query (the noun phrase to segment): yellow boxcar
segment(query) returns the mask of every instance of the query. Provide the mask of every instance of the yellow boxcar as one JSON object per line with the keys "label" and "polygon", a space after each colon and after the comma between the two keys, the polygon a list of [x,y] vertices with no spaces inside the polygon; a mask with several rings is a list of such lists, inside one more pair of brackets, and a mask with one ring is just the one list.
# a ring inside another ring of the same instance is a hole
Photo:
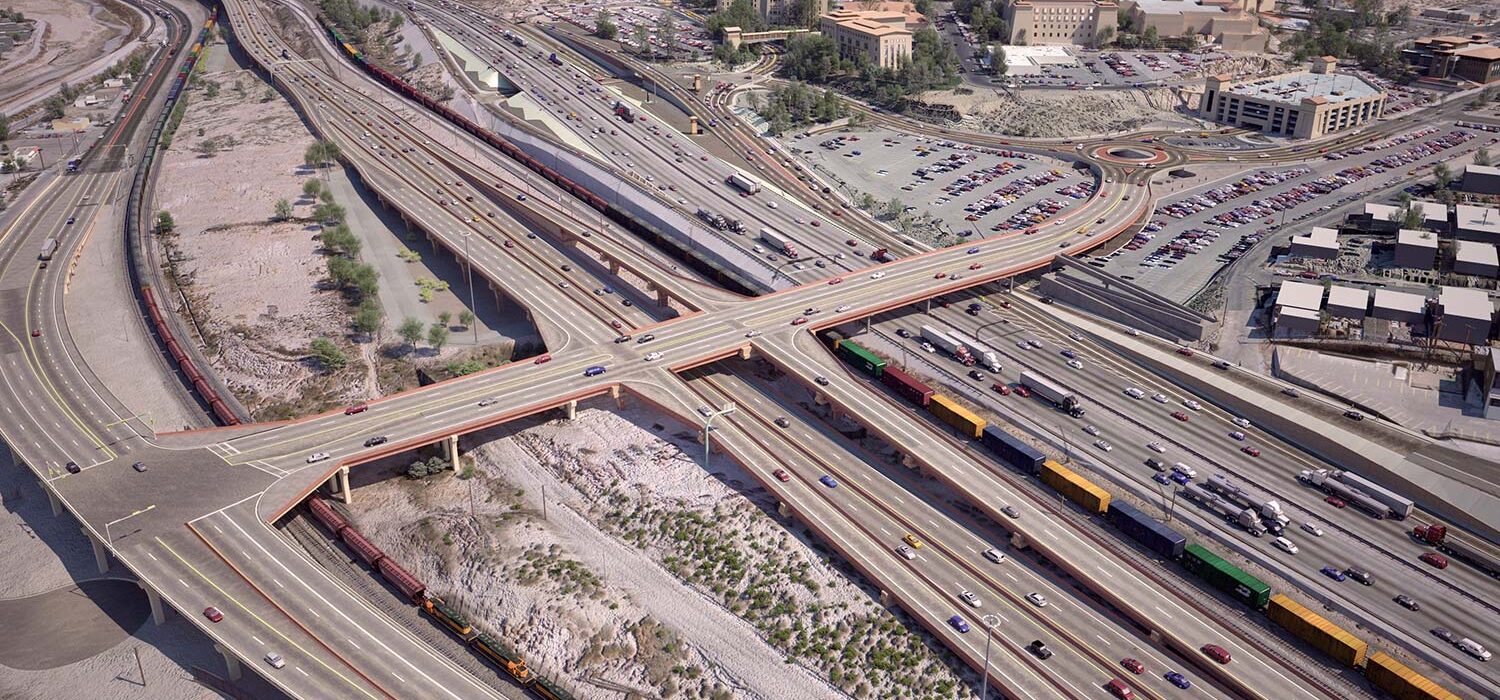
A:
{"label": "yellow boxcar", "polygon": [[1080,476],[1066,467],[1052,460],[1045,460],[1039,473],[1043,482],[1056,490],[1072,501],[1095,513],[1106,513],[1111,498],[1111,494]]}
{"label": "yellow boxcar", "polygon": [[1381,651],[1377,651],[1369,655],[1365,669],[1365,674],[1372,684],[1399,700],[1461,700],[1461,698],[1409,668]]}
{"label": "yellow boxcar", "polygon": [[927,408],[938,419],[952,426],[970,438],[979,438],[987,422],[948,397],[938,394],[934,394]]}
{"label": "yellow boxcar", "polygon": [[1364,664],[1368,646],[1365,641],[1356,637],[1314,612],[1283,594],[1276,594],[1270,598],[1267,611],[1271,620],[1347,667],[1358,667]]}

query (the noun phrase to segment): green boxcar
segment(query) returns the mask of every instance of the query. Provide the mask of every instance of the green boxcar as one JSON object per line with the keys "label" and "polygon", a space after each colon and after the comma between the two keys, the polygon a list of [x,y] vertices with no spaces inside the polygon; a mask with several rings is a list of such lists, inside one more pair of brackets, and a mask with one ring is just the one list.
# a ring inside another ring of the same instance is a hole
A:
{"label": "green boxcar", "polygon": [[850,340],[843,340],[838,343],[836,352],[846,362],[872,376],[877,378],[882,375],[887,362]]}
{"label": "green boxcar", "polygon": [[1188,570],[1206,581],[1211,585],[1254,609],[1261,609],[1267,606],[1270,596],[1270,588],[1267,584],[1252,576],[1201,546],[1195,543],[1185,546],[1182,562]]}
{"label": "green boxcar", "polygon": [[576,700],[573,696],[564,689],[543,677],[537,677],[535,682],[529,686],[532,692],[538,696],[547,700]]}

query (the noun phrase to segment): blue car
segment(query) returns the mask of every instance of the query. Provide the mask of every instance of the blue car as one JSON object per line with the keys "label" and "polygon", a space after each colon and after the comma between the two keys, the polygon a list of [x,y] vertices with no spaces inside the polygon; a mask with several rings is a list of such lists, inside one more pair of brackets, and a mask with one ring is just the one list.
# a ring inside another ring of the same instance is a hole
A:
{"label": "blue car", "polygon": [[820,477],[819,481],[826,486],[830,488],[837,488],[837,483],[830,475],[824,475]]}
{"label": "blue car", "polygon": [[1191,682],[1181,673],[1173,671],[1165,674],[1165,679],[1181,689],[1186,689],[1191,688]]}
{"label": "blue car", "polygon": [[976,254],[980,252],[980,248],[974,247],[967,250],[965,254]]}
{"label": "blue car", "polygon": [[1152,476],[1153,480],[1161,484],[1165,485],[1169,484],[1171,480],[1166,473],[1159,472]]}
{"label": "blue car", "polygon": [[1331,566],[1323,566],[1320,571],[1323,574],[1337,581],[1341,582],[1346,580],[1345,574],[1335,567]]}
{"label": "blue car", "polygon": [[970,629],[970,625],[960,616],[956,615],[948,618],[948,624],[961,633],[967,633]]}
{"label": "blue car", "polygon": [[1061,351],[1061,355],[1069,359],[1075,359],[1077,356],[1076,352],[1070,349],[1065,349]]}
{"label": "blue car", "polygon": [[1174,471],[1170,473],[1169,479],[1172,481],[1182,485],[1186,485],[1191,481],[1191,477],[1181,472]]}
{"label": "blue car", "polygon": [[584,376],[591,377],[605,373],[606,369],[604,366],[589,366],[584,372]]}

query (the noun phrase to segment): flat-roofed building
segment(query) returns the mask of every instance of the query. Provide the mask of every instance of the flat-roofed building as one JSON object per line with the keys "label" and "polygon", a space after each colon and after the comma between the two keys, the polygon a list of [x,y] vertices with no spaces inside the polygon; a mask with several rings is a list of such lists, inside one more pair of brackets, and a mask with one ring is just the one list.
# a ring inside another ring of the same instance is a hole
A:
{"label": "flat-roofed building", "polygon": [[1277,294],[1274,308],[1273,325],[1276,332],[1282,335],[1308,335],[1315,334],[1320,326],[1324,287],[1320,285],[1287,280],[1282,282]]}
{"label": "flat-roofed building", "polygon": [[1457,241],[1455,248],[1455,259],[1453,271],[1458,274],[1472,275],[1489,278],[1500,276],[1500,256],[1495,245],[1473,241]]}
{"label": "flat-roofed building", "polygon": [[1458,186],[1461,191],[1478,194],[1493,195],[1500,194],[1500,168],[1489,166],[1470,164],[1464,167]]}
{"label": "flat-roofed building", "polygon": [[1117,30],[1119,6],[1112,0],[1014,0],[1005,5],[1003,17],[1010,32],[1006,40],[1006,44],[1096,46],[1103,29]]}
{"label": "flat-roofed building", "polygon": [[1339,253],[1338,233],[1336,229],[1321,227],[1314,227],[1308,234],[1292,237],[1290,243],[1290,255],[1296,257],[1318,259],[1335,259]]}
{"label": "flat-roofed building", "polygon": [[1330,287],[1328,291],[1327,310],[1330,315],[1345,318],[1360,320],[1364,319],[1367,314],[1370,301],[1370,294],[1367,289],[1361,288],[1335,285]]}
{"label": "flat-roofed building", "polygon": [[870,11],[857,11],[840,9],[823,14],[820,18],[820,28],[823,34],[834,40],[842,57],[852,60],[859,56],[865,57],[870,64],[889,69],[897,68],[911,56],[913,32],[906,28],[906,14],[902,12]]}
{"label": "flat-roofed building", "polygon": [[1261,52],[1265,50],[1269,34],[1258,26],[1257,20],[1238,0],[1122,0],[1121,9],[1130,20],[1130,25],[1137,34],[1153,27],[1161,37],[1182,37],[1195,36],[1217,42],[1223,49]]}
{"label": "flat-roofed building", "polygon": [[1454,229],[1455,237],[1460,240],[1470,240],[1494,244],[1500,243],[1500,209],[1462,204],[1455,206]]}
{"label": "flat-roofed building", "polygon": [[1274,323],[1274,330],[1278,335],[1287,336],[1296,336],[1315,335],[1321,327],[1321,311],[1291,307],[1277,307]]}
{"label": "flat-roofed building", "polygon": [[1437,335],[1439,339],[1473,345],[1485,345],[1488,341],[1493,322],[1494,305],[1486,291],[1472,288],[1442,287],[1439,297],[1440,320],[1438,324]]}
{"label": "flat-roofed building", "polygon": [[[803,11],[800,0],[752,0],[757,12],[769,24],[773,26],[781,26],[798,24],[799,13]],[[830,9],[832,5],[831,0],[814,0],[816,4],[811,11],[820,15]],[[720,9],[725,9],[731,4],[729,0],[721,0],[718,4]]]}
{"label": "flat-roofed building", "polygon": [[1418,269],[1431,269],[1436,262],[1439,245],[1439,239],[1436,233],[1409,229],[1399,229],[1395,254],[1395,264],[1399,267]]}
{"label": "flat-roofed building", "polygon": [[1266,134],[1310,138],[1353,128],[1375,121],[1381,116],[1386,97],[1383,90],[1356,75],[1334,73],[1335,58],[1325,57],[1314,61],[1312,70],[1234,82],[1227,73],[1208,77],[1200,104],[1200,113],[1203,117],[1227,125],[1258,130]]}
{"label": "flat-roofed building", "polygon": [[1425,318],[1427,302],[1425,296],[1388,289],[1376,289],[1371,310],[1372,317],[1414,325],[1420,324]]}
{"label": "flat-roofed building", "polygon": [[1443,235],[1450,233],[1449,212],[1449,206],[1441,202],[1421,201],[1413,201],[1412,206],[1422,211],[1423,215],[1425,228]]}
{"label": "flat-roofed building", "polygon": [[1447,79],[1455,82],[1466,81],[1481,84],[1486,84],[1500,79],[1500,48],[1486,43],[1482,34],[1468,37],[1449,35],[1441,35],[1419,38],[1401,52],[1404,61],[1430,78]]}

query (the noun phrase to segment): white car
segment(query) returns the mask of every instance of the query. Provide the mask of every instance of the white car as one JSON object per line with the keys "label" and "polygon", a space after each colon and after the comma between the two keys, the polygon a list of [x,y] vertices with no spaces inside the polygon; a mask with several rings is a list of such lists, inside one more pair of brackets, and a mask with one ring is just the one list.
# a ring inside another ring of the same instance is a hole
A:
{"label": "white car", "polygon": [[1290,554],[1295,555],[1299,552],[1298,547],[1288,539],[1284,537],[1277,537],[1272,540],[1272,545]]}
{"label": "white car", "polygon": [[846,305],[841,305],[835,308],[835,313],[842,313],[847,311],[851,309],[851,305],[845,304]]}
{"label": "white car", "polygon": [[1303,522],[1300,527],[1303,531],[1318,537],[1323,536],[1324,532],[1320,527],[1313,523],[1309,522]]}
{"label": "white car", "polygon": [[1043,595],[1033,592],[1028,594],[1024,597],[1034,605],[1038,607],[1047,607],[1048,603],[1047,599]]}
{"label": "white car", "polygon": [[1092,436],[1099,436],[1100,434],[1099,429],[1091,424],[1086,424],[1083,429],[1086,433]]}
{"label": "white car", "polygon": [[1183,405],[1191,410],[1198,411],[1202,409],[1201,403],[1191,399],[1183,400]]}
{"label": "white car", "polygon": [[497,399],[493,397],[489,397],[480,401],[478,404],[481,407],[486,407],[495,404],[497,401]]}
{"label": "white car", "polygon": [[761,335],[761,332],[757,330],[750,330],[745,335],[746,338],[753,338]]}
{"label": "white car", "polygon": [[876,271],[871,273],[869,277],[871,279],[882,279],[885,275],[885,271]]}
{"label": "white car", "polygon": [[1067,361],[1067,365],[1072,368],[1076,370],[1080,370],[1083,368],[1083,364],[1079,360],[1073,359]]}
{"label": "white car", "polygon": [[997,563],[1003,562],[1005,558],[1005,554],[993,548],[989,548],[982,553],[985,558],[992,562]]}
{"label": "white car", "polygon": [[317,452],[308,456],[306,460],[307,463],[314,463],[329,459],[330,455],[325,452]]}
{"label": "white car", "polygon": [[1108,442],[1102,439],[1101,440],[1097,440],[1094,444],[1096,447],[1104,451],[1108,452],[1112,450],[1112,445]]}
{"label": "white car", "polygon": [[1166,452],[1166,448],[1159,442],[1154,441],[1147,444],[1148,449],[1160,454],[1164,454]]}
{"label": "white car", "polygon": [[1251,423],[1248,419],[1237,417],[1233,419],[1233,423],[1237,426],[1243,428],[1247,428],[1251,427]]}
{"label": "white car", "polygon": [[959,597],[972,607],[978,608],[983,606],[981,602],[974,593],[968,590],[963,590],[959,592]]}
{"label": "white car", "polygon": [[696,410],[699,414],[705,417],[712,415],[713,409],[708,406],[701,406]]}
{"label": "white car", "polygon": [[644,356],[644,360],[649,362],[654,361],[662,357],[662,353],[658,351],[649,353]]}
{"label": "white car", "polygon": [[909,547],[905,545],[901,545],[896,548],[896,551],[899,555],[908,560],[914,560],[916,557],[915,552]]}
{"label": "white car", "polygon": [[264,658],[267,663],[274,668],[279,669],[284,667],[286,662],[282,656],[278,653],[273,651],[266,654]]}
{"label": "white car", "polygon": [[1124,394],[1137,400],[1145,398],[1145,394],[1141,389],[1133,387],[1124,388]]}
{"label": "white car", "polygon": [[1168,397],[1161,393],[1154,393],[1151,397],[1153,401],[1164,404],[1168,403]]}
{"label": "white car", "polygon": [[921,349],[929,353],[935,353],[936,349],[932,344],[925,342],[920,344]]}

